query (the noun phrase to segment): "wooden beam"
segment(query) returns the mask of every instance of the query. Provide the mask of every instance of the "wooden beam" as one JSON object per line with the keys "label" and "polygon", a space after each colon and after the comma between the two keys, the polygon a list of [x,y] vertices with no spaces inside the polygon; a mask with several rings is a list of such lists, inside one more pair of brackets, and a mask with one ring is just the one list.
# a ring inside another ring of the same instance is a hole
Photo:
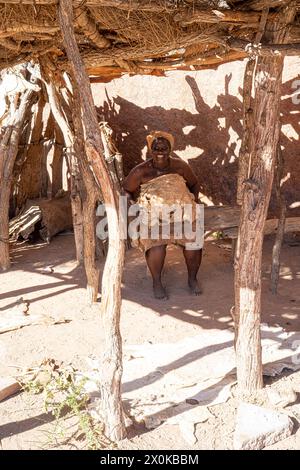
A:
{"label": "wooden beam", "polygon": [[[285,233],[297,232],[300,231],[300,217],[290,217],[285,220],[284,234]],[[270,235],[272,234],[276,234],[278,230],[279,219],[267,219],[264,226],[264,236]],[[233,227],[223,228],[222,231],[224,238],[234,239],[238,237],[238,226],[231,226]]]}
{"label": "wooden beam", "polygon": [[[83,5],[90,7],[113,7],[118,8],[123,10],[132,11],[136,10],[141,11],[151,11],[155,12],[166,11],[173,11],[178,7],[169,3],[169,4],[162,0],[153,1],[149,0],[83,0],[72,0],[74,8]],[[57,5],[60,0],[1,0],[0,4],[1,3],[5,4],[18,5]]]}
{"label": "wooden beam", "polygon": [[[250,57],[247,62],[244,73],[243,88],[243,136],[242,143],[239,155],[238,164],[237,195],[237,202],[240,206],[242,202],[242,198],[243,182],[249,177],[248,170],[249,172],[250,152],[250,140],[251,138],[250,131],[253,127],[251,120],[253,117],[253,111],[252,106],[253,102],[252,97],[252,90],[253,78],[256,62],[255,57]],[[262,11],[259,27],[254,42],[255,45],[260,42],[265,30],[266,24],[269,14],[269,9],[267,8]],[[236,251],[237,255],[239,247],[237,243]]]}
{"label": "wooden beam", "polygon": [[282,44],[278,44],[274,43],[272,44],[260,43],[256,45],[252,43],[242,39],[231,37],[226,40],[226,45],[232,49],[242,51],[251,56],[269,57],[272,56],[276,57],[293,56],[300,56],[300,43]]}
{"label": "wooden beam", "polygon": [[109,47],[111,43],[108,39],[101,35],[95,22],[83,7],[77,10],[76,21],[77,24],[87,38],[99,49],[103,49]]}
{"label": "wooden beam", "polygon": [[245,2],[244,3],[243,8],[245,8],[260,11],[258,10],[262,10],[265,8],[272,8],[283,7],[289,4],[291,0],[249,0]]}
{"label": "wooden beam", "polygon": [[55,35],[59,31],[59,27],[51,24],[29,24],[23,23],[25,24],[13,24],[4,28],[0,30],[0,38],[13,37],[22,33],[27,34],[39,34],[44,33],[48,35]]}
{"label": "wooden beam", "polygon": [[12,182],[13,180],[13,168],[17,156],[19,140],[22,132],[24,119],[29,106],[31,106],[34,94],[34,90],[30,89],[21,94],[16,91],[14,105],[11,101],[10,114],[10,118],[2,130],[3,131],[0,140],[0,198],[1,202],[0,209],[0,269],[5,270],[9,269],[10,265],[9,248],[9,202]]}
{"label": "wooden beam", "polygon": [[[200,9],[194,8],[192,13],[189,11],[184,11],[175,15],[174,20],[184,26],[196,23],[209,23],[213,24],[222,23],[228,23],[234,25],[239,25],[248,24],[252,27],[259,25],[261,14],[258,12],[238,10],[230,10],[210,9],[212,10],[204,9]],[[269,19],[274,18],[275,14],[271,14]]]}
{"label": "wooden beam", "polygon": [[204,208],[204,223],[205,231],[221,231],[227,228],[238,227],[239,223],[240,215],[240,206],[209,206]]}

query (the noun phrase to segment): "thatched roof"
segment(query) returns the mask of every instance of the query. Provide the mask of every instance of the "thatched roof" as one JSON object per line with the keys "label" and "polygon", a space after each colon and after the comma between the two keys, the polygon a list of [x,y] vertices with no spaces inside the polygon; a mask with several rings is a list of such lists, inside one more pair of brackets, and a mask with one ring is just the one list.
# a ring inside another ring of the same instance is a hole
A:
{"label": "thatched roof", "polygon": [[[102,80],[110,79],[125,73],[141,73],[162,74],[167,70],[179,69],[196,70],[224,62],[243,58],[254,49],[250,45],[267,42],[265,46],[254,47],[256,52],[265,53],[274,52],[274,47],[268,43],[266,22],[280,21],[280,12],[287,4],[296,3],[300,12],[300,1],[294,2],[290,0],[211,0],[74,0],[74,24],[80,51],[89,74],[98,77]],[[31,60],[47,53],[59,67],[66,67],[66,59],[57,17],[57,0],[0,0],[0,68]],[[281,53],[283,48],[288,49],[289,54],[299,54],[300,42],[300,18],[297,14],[293,24],[289,25],[288,46],[282,45],[277,48],[277,53]]]}

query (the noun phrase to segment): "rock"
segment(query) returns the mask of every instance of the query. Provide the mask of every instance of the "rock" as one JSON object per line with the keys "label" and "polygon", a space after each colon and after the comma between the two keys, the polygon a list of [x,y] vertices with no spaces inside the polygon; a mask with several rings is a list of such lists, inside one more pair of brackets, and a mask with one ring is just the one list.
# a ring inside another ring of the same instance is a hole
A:
{"label": "rock", "polygon": [[126,414],[124,414],[124,422],[126,427],[129,427],[133,425],[133,419],[132,421],[131,417]]}
{"label": "rock", "polygon": [[188,444],[193,445],[197,443],[197,438],[195,434],[195,424],[187,421],[187,422],[182,421],[179,425],[181,433],[183,437]]}
{"label": "rock", "polygon": [[267,391],[268,398],[271,404],[275,406],[284,407],[285,407],[296,402],[297,400],[297,394],[292,388],[288,388],[283,390],[277,390],[270,388]]}
{"label": "rock", "polygon": [[157,417],[145,416],[144,419],[144,423],[146,428],[150,430],[150,429],[154,429],[159,426],[160,426],[163,420],[161,418]]}
{"label": "rock", "polygon": [[21,390],[21,385],[12,377],[2,377],[4,378],[0,378],[0,401],[1,401],[16,393]]}
{"label": "rock", "polygon": [[189,398],[185,400],[187,404],[194,405],[198,405],[199,403],[199,401],[195,399],[191,399]]}
{"label": "rock", "polygon": [[52,273],[54,272],[54,268],[51,266],[47,266],[43,267],[40,271],[42,273]]}
{"label": "rock", "polygon": [[287,415],[268,409],[258,406],[246,403],[241,403],[238,408],[237,413],[237,422],[234,437],[234,450],[259,450],[286,438],[291,435],[293,428],[293,423]]}

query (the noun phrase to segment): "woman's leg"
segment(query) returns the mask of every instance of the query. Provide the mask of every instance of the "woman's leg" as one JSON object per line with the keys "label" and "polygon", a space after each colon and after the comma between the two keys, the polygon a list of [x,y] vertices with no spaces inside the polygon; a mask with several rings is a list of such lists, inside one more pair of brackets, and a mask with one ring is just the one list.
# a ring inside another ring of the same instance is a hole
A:
{"label": "woman's leg", "polygon": [[153,290],[155,298],[160,299],[166,299],[167,295],[165,290],[161,282],[161,275],[164,264],[166,253],[166,245],[156,246],[151,248],[147,250],[145,255],[147,264],[153,279]]}
{"label": "woman's leg", "polygon": [[202,249],[198,250],[189,250],[183,247],[183,252],[188,272],[188,284],[193,294],[200,295],[202,292],[201,288],[197,280],[197,274],[201,264],[202,256]]}

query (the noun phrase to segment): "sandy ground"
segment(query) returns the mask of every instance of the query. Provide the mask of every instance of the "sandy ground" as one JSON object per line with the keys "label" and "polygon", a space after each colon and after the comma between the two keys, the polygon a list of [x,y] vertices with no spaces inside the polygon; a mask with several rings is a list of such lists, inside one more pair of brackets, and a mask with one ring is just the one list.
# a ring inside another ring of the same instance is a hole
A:
{"label": "sandy ground", "polygon": [[[76,267],[74,260],[74,246],[72,234],[61,234],[53,239],[50,245],[40,244],[20,244],[13,250],[13,263],[10,271],[1,275],[0,318],[9,308],[13,308],[21,297],[29,303],[30,314],[60,315],[72,321],[63,324],[29,326],[0,335],[0,376],[12,375],[15,370],[12,366],[28,367],[40,363],[46,356],[72,364],[80,369],[86,366],[85,359],[89,354],[100,355],[103,339],[100,318],[100,304],[90,307],[86,304],[85,277],[82,267]],[[146,342],[173,342],[198,334],[200,330],[214,328],[223,329],[232,328],[230,308],[233,304],[233,272],[230,245],[209,243],[205,249],[199,278],[204,291],[201,297],[192,297],[187,289],[185,267],[180,248],[169,247],[164,275],[164,279],[170,298],[166,301],[159,301],[152,298],[151,283],[142,254],[134,249],[127,252],[123,283],[123,296],[121,328],[124,344],[142,344]],[[129,432],[129,438],[120,444],[120,448],[165,449],[231,449],[237,400],[234,396],[226,403],[211,408],[212,417],[204,423],[197,425],[197,444],[189,447],[174,426],[165,425],[148,431],[141,425],[132,426]],[[262,321],[271,325],[279,325],[290,331],[300,331],[300,269],[299,264],[300,246],[295,243],[285,243],[282,256],[282,265],[278,296],[273,296],[269,290],[269,277],[272,240],[266,240],[264,248],[263,271],[263,292]],[[2,449],[33,449],[50,447],[49,435],[53,419],[43,408],[41,396],[22,393],[0,403],[0,436]],[[299,402],[285,409],[295,420],[294,432],[292,436],[271,447],[275,449],[300,448],[300,433],[297,422],[300,417],[300,399]],[[287,373],[278,379],[268,379],[268,383],[275,387],[293,383],[300,389],[300,372],[291,374]],[[263,394],[255,401],[264,404]]]}

